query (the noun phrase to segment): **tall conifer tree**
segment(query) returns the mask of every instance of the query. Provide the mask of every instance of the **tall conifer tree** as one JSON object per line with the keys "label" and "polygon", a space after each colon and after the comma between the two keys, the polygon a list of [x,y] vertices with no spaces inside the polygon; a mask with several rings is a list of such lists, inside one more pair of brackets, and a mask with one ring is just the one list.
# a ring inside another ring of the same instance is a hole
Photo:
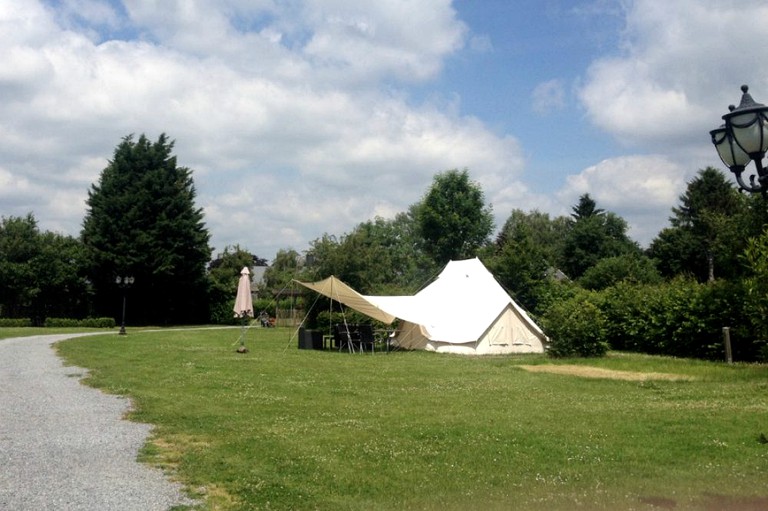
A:
{"label": "tall conifer tree", "polygon": [[671,226],[661,231],[651,244],[650,254],[656,260],[663,275],[670,277],[680,273],[691,273],[701,281],[712,280],[716,277],[731,278],[740,274],[741,268],[738,258],[745,248],[746,237],[739,232],[739,217],[747,214],[748,205],[722,172],[712,167],[700,170],[695,178],[689,182],[685,192],[679,198],[679,206],[672,208]]}
{"label": "tall conifer tree", "polygon": [[172,155],[173,143],[164,133],[153,143],[143,134],[135,141],[132,135],[125,137],[115,150],[113,158],[102,172],[99,181],[89,189],[86,215],[81,236],[88,253],[90,278],[95,287],[97,313],[119,316],[122,292],[115,283],[116,276],[134,276],[135,282],[129,292],[129,318],[136,323],[165,324],[208,321],[205,270],[211,255],[210,236],[203,222],[203,213],[194,203],[196,193],[190,169],[177,166],[176,157]]}

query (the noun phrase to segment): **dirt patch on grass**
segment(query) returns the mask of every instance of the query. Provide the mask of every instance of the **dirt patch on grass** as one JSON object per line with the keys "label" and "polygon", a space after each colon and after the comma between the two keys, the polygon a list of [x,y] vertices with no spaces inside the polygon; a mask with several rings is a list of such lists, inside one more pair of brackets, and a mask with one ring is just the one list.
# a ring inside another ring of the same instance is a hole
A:
{"label": "dirt patch on grass", "polygon": [[140,455],[140,461],[145,462],[169,472],[176,472],[183,456],[187,452],[192,449],[205,448],[210,445],[206,442],[196,439],[190,435],[174,435],[163,438],[154,435],[144,447]]}
{"label": "dirt patch on grass", "polygon": [[591,366],[543,364],[545,365],[520,365],[522,369],[532,372],[542,372],[582,377],[586,378],[609,379],[632,381],[666,380],[675,381],[690,381],[695,378],[685,375],[668,373],[646,372],[625,371],[605,369]]}

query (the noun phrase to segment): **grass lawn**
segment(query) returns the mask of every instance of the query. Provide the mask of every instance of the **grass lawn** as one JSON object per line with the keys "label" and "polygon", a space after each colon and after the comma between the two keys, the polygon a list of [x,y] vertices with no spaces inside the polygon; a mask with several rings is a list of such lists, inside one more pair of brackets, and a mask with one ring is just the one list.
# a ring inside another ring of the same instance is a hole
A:
{"label": "grass lawn", "polygon": [[[129,395],[136,405],[130,419],[155,424],[154,437],[142,452],[142,460],[165,467],[203,502],[201,510],[291,509],[346,510],[566,510],[655,510],[673,507],[677,510],[768,509],[768,445],[760,441],[761,434],[768,435],[768,366],[723,364],[616,353],[602,360],[551,360],[539,355],[471,358],[420,352],[360,354],[298,350],[290,329],[256,329],[247,332],[248,354],[235,353],[239,330],[133,331],[124,337],[108,335],[59,342],[58,349],[68,363],[90,368],[88,383],[112,393]],[[614,371],[673,374],[673,379],[624,379],[533,371],[522,367],[547,364],[591,366]]]}

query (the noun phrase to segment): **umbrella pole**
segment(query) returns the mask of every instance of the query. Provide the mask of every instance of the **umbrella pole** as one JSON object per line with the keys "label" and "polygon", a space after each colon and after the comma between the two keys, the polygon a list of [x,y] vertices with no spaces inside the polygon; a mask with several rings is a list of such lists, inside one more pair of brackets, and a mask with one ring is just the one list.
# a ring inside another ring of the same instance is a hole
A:
{"label": "umbrella pole", "polygon": [[245,346],[245,337],[246,329],[247,315],[243,313],[243,319],[242,319],[240,339],[240,345],[237,350],[238,353],[247,353],[248,349]]}

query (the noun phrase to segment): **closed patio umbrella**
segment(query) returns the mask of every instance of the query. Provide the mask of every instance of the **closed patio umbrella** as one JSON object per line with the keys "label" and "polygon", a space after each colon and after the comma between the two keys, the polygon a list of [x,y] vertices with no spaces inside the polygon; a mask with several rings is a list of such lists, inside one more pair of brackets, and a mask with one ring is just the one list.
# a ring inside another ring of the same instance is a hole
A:
{"label": "closed patio umbrella", "polygon": [[247,318],[254,316],[253,311],[251,288],[250,273],[248,268],[244,267],[240,273],[241,275],[239,280],[236,298],[233,310],[236,318],[242,318],[242,327],[240,339],[240,346],[237,351],[243,353],[248,352],[244,345],[244,340]]}

